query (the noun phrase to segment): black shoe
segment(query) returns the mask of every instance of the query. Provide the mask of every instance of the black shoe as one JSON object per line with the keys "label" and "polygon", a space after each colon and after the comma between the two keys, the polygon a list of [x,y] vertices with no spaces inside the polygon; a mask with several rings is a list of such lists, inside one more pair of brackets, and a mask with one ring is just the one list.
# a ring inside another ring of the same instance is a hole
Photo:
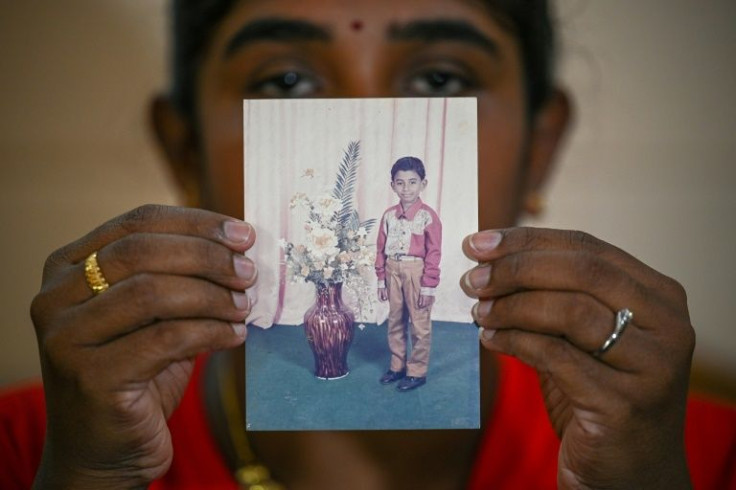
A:
{"label": "black shoe", "polygon": [[405,377],[407,371],[403,370],[397,372],[389,370],[380,378],[379,382],[382,384],[389,384],[401,379]]}
{"label": "black shoe", "polygon": [[426,377],[418,377],[408,376],[403,379],[398,383],[397,388],[398,391],[409,391],[419,387],[426,383]]}

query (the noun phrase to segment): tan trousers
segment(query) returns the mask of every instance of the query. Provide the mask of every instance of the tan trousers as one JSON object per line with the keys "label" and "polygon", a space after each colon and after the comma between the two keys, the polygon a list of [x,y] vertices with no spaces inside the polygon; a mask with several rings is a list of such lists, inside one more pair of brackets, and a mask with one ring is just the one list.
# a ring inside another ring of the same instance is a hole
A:
{"label": "tan trousers", "polygon": [[[423,273],[424,265],[422,260],[410,261],[397,261],[389,258],[386,263],[386,283],[389,305],[388,328],[388,342],[391,353],[391,359],[390,370],[395,371],[401,371],[406,367],[408,376],[421,377],[426,376],[429,360],[431,341],[431,306],[419,309],[418,303],[421,288],[420,279]],[[407,361],[407,322],[411,318],[411,356]]]}

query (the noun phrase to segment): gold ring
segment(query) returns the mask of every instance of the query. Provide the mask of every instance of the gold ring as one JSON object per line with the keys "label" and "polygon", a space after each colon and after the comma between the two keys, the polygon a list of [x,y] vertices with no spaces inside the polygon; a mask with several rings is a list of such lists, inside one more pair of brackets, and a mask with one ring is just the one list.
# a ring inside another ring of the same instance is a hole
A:
{"label": "gold ring", "polygon": [[105,291],[109,288],[109,284],[105,278],[97,260],[97,251],[95,251],[86,258],[85,263],[85,272],[86,282],[95,295],[99,294]]}

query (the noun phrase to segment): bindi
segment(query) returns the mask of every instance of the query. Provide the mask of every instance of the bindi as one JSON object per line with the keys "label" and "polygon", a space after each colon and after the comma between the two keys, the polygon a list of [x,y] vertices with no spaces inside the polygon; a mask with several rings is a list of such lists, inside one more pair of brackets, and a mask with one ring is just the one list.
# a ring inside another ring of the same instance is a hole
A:
{"label": "bindi", "polygon": [[356,19],[351,22],[350,26],[353,31],[360,31],[364,28],[362,27],[364,26],[363,21],[359,20]]}

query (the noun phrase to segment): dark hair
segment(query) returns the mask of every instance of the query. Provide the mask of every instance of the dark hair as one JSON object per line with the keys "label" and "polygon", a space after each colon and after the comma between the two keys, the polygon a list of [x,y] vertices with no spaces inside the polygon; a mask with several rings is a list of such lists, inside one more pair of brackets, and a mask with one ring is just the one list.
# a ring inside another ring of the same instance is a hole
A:
{"label": "dark hair", "polygon": [[402,171],[413,171],[417,173],[422,181],[424,180],[426,174],[423,162],[418,158],[410,156],[406,156],[398,159],[393,165],[391,169],[391,180],[393,181],[397,172]]}
{"label": "dark hair", "polygon": [[[171,96],[177,107],[186,115],[193,118],[195,114],[195,90],[198,70],[207,47],[216,28],[235,4],[237,0],[171,0],[173,25],[171,63],[172,79]],[[537,112],[552,91],[552,72],[554,61],[554,34],[547,0],[485,0],[490,8],[498,14],[505,27],[515,34],[519,42],[524,70],[527,99],[527,111],[531,116]]]}

